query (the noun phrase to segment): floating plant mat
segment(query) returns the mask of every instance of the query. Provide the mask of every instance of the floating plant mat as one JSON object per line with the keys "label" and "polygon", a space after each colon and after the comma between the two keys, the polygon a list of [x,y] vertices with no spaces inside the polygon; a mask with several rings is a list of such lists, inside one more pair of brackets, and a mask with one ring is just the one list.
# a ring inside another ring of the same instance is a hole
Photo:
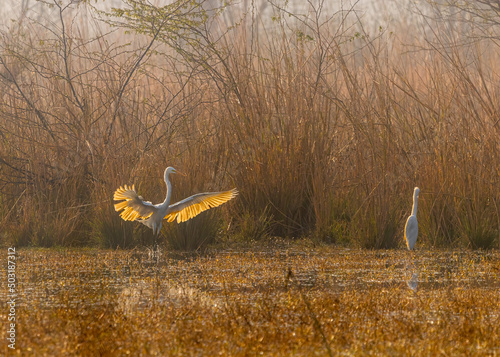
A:
{"label": "floating plant mat", "polygon": [[[200,254],[186,254],[162,251],[158,259],[146,251],[62,250],[29,249],[17,251],[16,349],[38,355],[218,355],[272,355],[405,354],[500,355],[500,252],[420,250],[411,253],[405,250],[371,251],[289,245],[236,250],[221,250]],[[3,321],[7,321],[8,309],[4,308],[0,313]],[[7,302],[7,290],[0,290],[0,299]],[[6,264],[2,264],[2,275],[6,275]],[[3,344],[0,351],[7,352],[7,345]],[[415,270],[408,270],[411,259]]]}

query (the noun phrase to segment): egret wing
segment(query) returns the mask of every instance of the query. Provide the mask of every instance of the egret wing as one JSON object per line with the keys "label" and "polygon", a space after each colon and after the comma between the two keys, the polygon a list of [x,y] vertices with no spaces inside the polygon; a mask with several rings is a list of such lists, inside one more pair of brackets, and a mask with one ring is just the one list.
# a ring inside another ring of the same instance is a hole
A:
{"label": "egret wing", "polygon": [[211,208],[219,206],[234,198],[239,192],[235,189],[222,192],[212,192],[196,194],[174,204],[168,207],[166,216],[163,218],[172,223],[175,219],[179,223],[186,221]]}
{"label": "egret wing", "polygon": [[412,250],[416,243],[417,238],[418,234],[418,223],[416,217],[412,215],[408,219],[405,226],[405,237],[407,244],[408,249]]}
{"label": "egret wing", "polygon": [[123,201],[115,204],[115,211],[120,212],[118,211],[123,210],[119,216],[126,221],[133,221],[137,219],[146,219],[152,215],[157,209],[151,202],[143,201],[142,197],[136,193],[134,184],[132,187],[126,185],[117,189],[114,193],[114,200],[117,201],[121,200]]}

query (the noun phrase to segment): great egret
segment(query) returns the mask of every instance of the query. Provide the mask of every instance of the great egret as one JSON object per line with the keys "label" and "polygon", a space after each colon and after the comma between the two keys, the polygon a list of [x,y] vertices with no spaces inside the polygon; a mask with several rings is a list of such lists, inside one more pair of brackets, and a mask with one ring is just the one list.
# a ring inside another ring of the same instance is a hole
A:
{"label": "great egret", "polygon": [[133,221],[137,220],[148,227],[152,229],[155,235],[159,234],[162,226],[162,220],[166,219],[169,223],[175,220],[179,223],[186,221],[211,208],[219,206],[223,204],[236,196],[238,192],[234,187],[232,190],[221,192],[209,192],[196,194],[182,200],[174,204],[170,205],[171,193],[171,184],[169,180],[169,174],[177,173],[173,167],[167,167],[164,173],[164,178],[167,188],[167,193],[164,202],[160,204],[153,204],[145,200],[135,192],[135,185],[120,187],[114,193],[114,201],[123,201],[115,204],[115,209],[118,213],[122,209],[120,216],[124,221]]}
{"label": "great egret", "polygon": [[408,218],[405,227],[405,231],[404,236],[409,250],[413,250],[414,246],[415,246],[418,234],[417,210],[417,203],[419,191],[419,187],[415,187],[414,190],[413,201],[412,214]]}
{"label": "great egret", "polygon": [[[415,187],[414,190],[413,201],[412,214],[408,218],[405,226],[405,230],[404,235],[407,245],[409,251],[412,251],[416,243],[418,234],[418,223],[416,215],[417,215],[417,204],[419,191],[419,187]],[[412,255],[411,263],[408,263],[408,267],[411,278],[407,282],[408,287],[414,291],[418,290],[417,289],[418,283],[418,274],[415,270],[415,266]]]}

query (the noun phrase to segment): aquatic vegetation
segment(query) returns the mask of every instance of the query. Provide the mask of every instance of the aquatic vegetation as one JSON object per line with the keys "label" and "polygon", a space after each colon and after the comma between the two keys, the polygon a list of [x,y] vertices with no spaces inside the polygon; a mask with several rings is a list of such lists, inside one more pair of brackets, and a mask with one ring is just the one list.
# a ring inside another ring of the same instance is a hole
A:
{"label": "aquatic vegetation", "polygon": [[[205,355],[242,356],[262,353],[273,356],[298,355],[380,354],[433,355],[483,355],[499,353],[500,315],[498,296],[500,285],[500,252],[419,250],[415,256],[415,265],[418,270],[418,288],[415,292],[407,287],[406,265],[400,250],[380,251],[337,249],[326,246],[314,247],[308,243],[280,241],[274,244],[259,242],[259,246],[205,252],[201,254],[164,253],[158,265],[148,259],[147,252],[131,251],[26,249],[18,252],[19,307],[18,352],[40,356],[67,355]],[[7,353],[7,347],[3,343],[0,352]],[[0,310],[0,317],[3,321],[6,310]],[[0,291],[0,299],[5,300],[5,291]]]}

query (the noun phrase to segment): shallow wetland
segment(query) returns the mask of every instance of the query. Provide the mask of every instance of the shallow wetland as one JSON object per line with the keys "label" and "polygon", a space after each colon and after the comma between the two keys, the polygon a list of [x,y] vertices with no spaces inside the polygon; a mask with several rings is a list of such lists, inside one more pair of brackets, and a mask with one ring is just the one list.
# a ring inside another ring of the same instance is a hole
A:
{"label": "shallow wetland", "polygon": [[[500,355],[500,323],[500,252],[478,251],[416,250],[413,258],[417,275],[411,286],[408,265],[410,256],[406,250],[368,251],[299,244],[282,243],[244,249],[209,251],[203,254],[162,253],[157,264],[146,251],[72,250],[25,249],[18,252],[16,272],[18,281],[17,330],[17,354],[42,356],[65,355],[207,355],[275,355],[416,355]],[[6,302],[5,291],[0,291],[0,298]],[[7,346],[3,343],[2,351],[7,353]],[[2,276],[6,272],[2,263]]]}

